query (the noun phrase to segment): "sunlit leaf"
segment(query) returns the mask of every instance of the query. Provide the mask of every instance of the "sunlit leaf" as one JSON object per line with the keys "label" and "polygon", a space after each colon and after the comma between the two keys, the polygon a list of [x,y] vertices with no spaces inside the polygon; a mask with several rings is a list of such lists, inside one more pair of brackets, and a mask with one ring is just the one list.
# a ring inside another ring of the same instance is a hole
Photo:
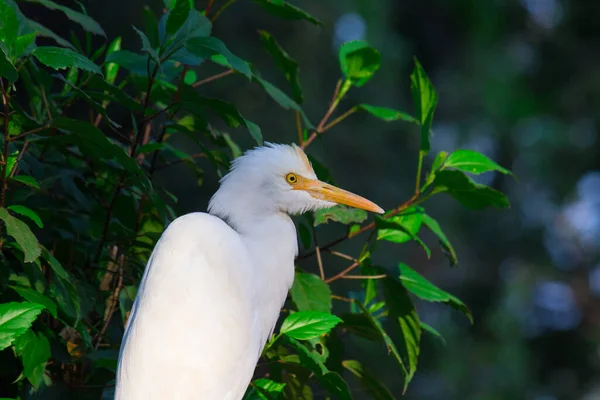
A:
{"label": "sunlit leaf", "polygon": [[290,315],[283,321],[280,332],[292,338],[300,340],[306,340],[318,337],[327,333],[337,325],[342,320],[334,315],[328,313],[316,311],[300,311]]}
{"label": "sunlit leaf", "polygon": [[431,149],[430,140],[431,127],[435,110],[438,100],[438,96],[436,90],[418,60],[415,58],[415,65],[411,77],[411,90],[417,118],[421,126],[421,144],[420,149],[425,154]]}
{"label": "sunlit leaf", "polygon": [[331,291],[328,284],[326,283],[316,275],[310,273],[296,272],[294,282],[290,292],[293,301],[296,305],[298,311],[317,311],[327,313],[331,313]]}
{"label": "sunlit leaf", "polygon": [[15,341],[15,347],[17,354],[21,357],[23,365],[23,369],[22,373],[29,381],[36,390],[43,381],[46,364],[51,355],[50,346],[49,342],[45,335],[41,332],[37,334],[29,329],[26,333],[18,337]]}
{"label": "sunlit leaf", "polygon": [[40,218],[37,213],[36,213],[28,207],[20,205],[12,205],[8,207],[8,209],[15,213],[19,214],[28,218],[34,222],[39,228],[43,228],[43,224]]}
{"label": "sunlit leaf", "polygon": [[16,338],[26,332],[45,307],[41,304],[26,302],[17,303],[16,302],[0,304],[0,351],[11,345]]}
{"label": "sunlit leaf", "polygon": [[479,174],[490,171],[498,171],[504,174],[511,174],[510,171],[502,167],[484,155],[478,152],[470,150],[457,150],[451,154],[445,161],[444,168],[451,168],[473,174]]}
{"label": "sunlit leaf", "polygon": [[337,205],[327,209],[318,210],[314,212],[314,226],[328,223],[330,221],[338,222],[347,225],[353,223],[360,223],[367,219],[368,215],[366,211],[361,209],[350,207],[343,205]]}
{"label": "sunlit leaf", "polygon": [[9,214],[6,208],[0,208],[0,218],[5,224],[7,235],[12,236],[24,252],[24,262],[30,262],[34,261],[41,255],[41,249],[37,239],[28,226],[23,222],[17,218]]}
{"label": "sunlit leaf", "polygon": [[344,76],[351,80],[355,86],[359,87],[365,84],[375,73],[379,69],[381,61],[381,56],[379,52],[364,41],[356,40],[343,43],[339,50],[339,60],[342,72]]}
{"label": "sunlit leaf", "polygon": [[[114,84],[119,70],[119,66],[114,63],[106,63],[104,67],[105,69],[106,82],[110,84]],[[110,44],[107,49],[106,53],[106,57],[115,52],[121,50],[121,38],[120,36],[113,40]]]}
{"label": "sunlit leaf", "polygon": [[12,181],[16,181],[28,186],[38,189],[39,189],[39,185],[36,180],[36,179],[30,176],[24,175],[16,175],[18,176],[13,176],[11,179]]}
{"label": "sunlit leaf", "polygon": [[464,206],[471,209],[478,210],[491,206],[499,208],[508,208],[510,204],[506,196],[502,193],[485,185],[476,183],[462,172],[455,170],[444,170],[437,173],[433,182],[435,192],[446,192],[456,199]]}
{"label": "sunlit leaf", "polygon": [[385,240],[397,243],[405,243],[415,238],[419,231],[423,220],[424,210],[420,207],[412,207],[399,214],[389,218],[376,217],[376,225],[378,229],[377,236],[377,240]]}
{"label": "sunlit leaf", "polygon": [[458,310],[468,317],[472,324],[473,322],[472,314],[466,305],[456,297],[444,291],[436,286],[405,264],[401,263],[399,264],[400,276],[400,280],[403,286],[416,296],[424,300],[432,302],[440,302],[445,303]]}
{"label": "sunlit leaf", "polygon": [[34,289],[26,287],[21,286],[9,285],[9,287],[19,294],[24,299],[32,303],[36,303],[44,306],[53,317],[57,319],[57,306],[55,302],[51,299],[43,294]]}
{"label": "sunlit leaf", "polygon": [[419,121],[409,114],[405,112],[399,111],[389,108],[383,107],[379,107],[366,104],[361,104],[357,107],[366,111],[370,114],[378,118],[388,122],[393,121],[399,120],[407,122],[419,124]]}

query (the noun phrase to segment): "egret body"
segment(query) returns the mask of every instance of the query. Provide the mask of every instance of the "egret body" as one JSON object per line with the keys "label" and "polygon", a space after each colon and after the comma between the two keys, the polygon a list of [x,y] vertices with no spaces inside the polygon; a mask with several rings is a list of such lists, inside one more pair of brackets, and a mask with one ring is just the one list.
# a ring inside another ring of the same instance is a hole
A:
{"label": "egret body", "polygon": [[294,260],[298,252],[295,226],[289,215],[330,207],[338,203],[382,213],[382,209],[366,199],[319,181],[303,151],[297,146],[268,144],[247,152],[233,161],[231,171],[220,181],[220,187],[209,202],[208,213],[191,213],[175,219],[163,233],[148,262],[127,324],[120,352],[116,384],[116,400],[145,400],[160,399],[241,400],[250,381],[264,345],[271,335],[294,276]]}

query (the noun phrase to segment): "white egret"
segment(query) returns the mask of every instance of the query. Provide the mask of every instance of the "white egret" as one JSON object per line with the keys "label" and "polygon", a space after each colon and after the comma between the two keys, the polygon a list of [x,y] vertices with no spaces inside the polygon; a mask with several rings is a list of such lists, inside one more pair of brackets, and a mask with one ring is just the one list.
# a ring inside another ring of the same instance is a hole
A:
{"label": "white egret", "polygon": [[305,153],[297,146],[268,144],[247,152],[233,161],[231,170],[220,182],[220,187],[209,202],[208,213],[191,213],[175,219],[163,233],[148,262],[128,321],[120,352],[116,384],[116,400],[139,400],[166,399],[241,400],[250,381],[264,345],[272,333],[294,276],[294,261],[298,251],[295,226],[289,215],[330,207],[338,203],[381,213],[382,209],[371,201],[318,180]]}

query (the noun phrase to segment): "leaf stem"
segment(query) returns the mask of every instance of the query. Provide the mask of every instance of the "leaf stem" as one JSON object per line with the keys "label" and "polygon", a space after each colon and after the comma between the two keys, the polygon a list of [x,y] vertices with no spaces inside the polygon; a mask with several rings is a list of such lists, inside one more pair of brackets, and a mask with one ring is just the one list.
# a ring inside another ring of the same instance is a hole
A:
{"label": "leaf stem", "polygon": [[[332,114],[335,110],[341,100],[349,89],[350,88],[350,84],[348,80],[344,81],[340,78],[337,83],[331,100],[330,105],[326,113],[319,123],[316,128],[305,142],[301,143],[301,148],[304,149],[310,145],[317,137],[319,135],[325,131],[325,125]],[[334,125],[339,122],[336,118],[335,123],[329,127]]]}
{"label": "leaf stem", "polygon": [[325,126],[323,127],[322,132],[324,132],[328,130],[342,121],[351,115],[355,112],[358,111],[358,106],[355,106],[345,112],[341,115]]}
{"label": "leaf stem", "polygon": [[191,87],[196,88],[200,86],[213,81],[232,74],[235,72],[233,68],[223,72],[209,77],[194,83]]}
{"label": "leaf stem", "polygon": [[13,141],[18,140],[26,136],[51,128],[50,124],[46,124],[46,125],[36,128],[26,132],[20,134],[16,136],[10,137],[8,139],[9,142]]}
{"label": "leaf stem", "polygon": [[336,275],[325,280],[326,283],[330,283],[337,280],[342,278],[344,276],[361,264],[357,261],[355,261],[355,262],[341,272]]}
{"label": "leaf stem", "polygon": [[298,135],[298,143],[302,146],[304,139],[303,134],[302,123],[300,113],[299,111],[296,111],[295,114],[296,127]]}
{"label": "leaf stem", "polygon": [[420,187],[422,171],[422,167],[424,155],[424,153],[421,149],[419,152],[418,164],[416,176],[416,180],[415,193],[417,196],[420,191]]}

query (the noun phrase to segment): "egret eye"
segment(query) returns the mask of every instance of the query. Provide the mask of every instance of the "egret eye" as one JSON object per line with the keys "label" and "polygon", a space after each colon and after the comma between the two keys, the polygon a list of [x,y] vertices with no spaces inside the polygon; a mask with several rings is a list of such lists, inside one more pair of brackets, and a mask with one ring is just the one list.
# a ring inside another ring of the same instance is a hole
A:
{"label": "egret eye", "polygon": [[290,173],[286,175],[286,181],[290,184],[295,184],[298,182],[298,178],[296,174],[292,173]]}

